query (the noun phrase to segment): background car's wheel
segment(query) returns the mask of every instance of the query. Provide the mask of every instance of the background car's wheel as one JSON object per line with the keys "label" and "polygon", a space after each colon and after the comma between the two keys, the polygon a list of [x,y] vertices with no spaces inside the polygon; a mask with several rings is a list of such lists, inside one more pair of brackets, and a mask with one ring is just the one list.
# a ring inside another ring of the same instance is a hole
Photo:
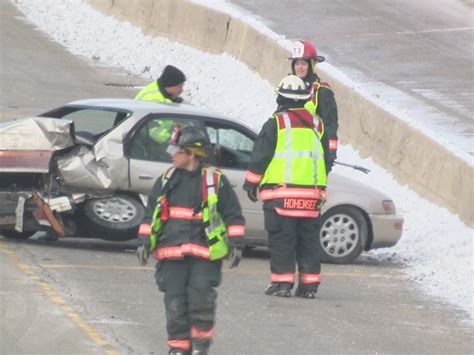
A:
{"label": "background car's wheel", "polygon": [[319,235],[319,241],[322,248],[322,260],[328,262],[340,264],[348,264],[354,261],[363,251],[363,241],[367,239],[367,235],[368,231],[367,224],[362,214],[357,208],[348,206],[338,206],[326,212],[322,217]]}
{"label": "background car's wheel", "polygon": [[0,235],[2,235],[6,238],[8,239],[25,240],[29,238],[35,234],[35,232],[20,232],[13,230],[1,230],[0,233]]}
{"label": "background car's wheel", "polygon": [[125,240],[137,237],[138,228],[144,216],[144,208],[142,204],[134,198],[124,194],[119,194],[109,197],[89,200],[84,203],[83,210],[86,224],[85,228],[99,238],[110,240]]}

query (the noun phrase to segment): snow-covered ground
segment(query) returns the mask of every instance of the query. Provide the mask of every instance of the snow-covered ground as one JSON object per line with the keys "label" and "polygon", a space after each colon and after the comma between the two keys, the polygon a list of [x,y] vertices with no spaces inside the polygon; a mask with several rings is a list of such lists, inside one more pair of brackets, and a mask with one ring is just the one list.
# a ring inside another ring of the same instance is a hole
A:
{"label": "snow-covered ground", "polygon": [[[211,55],[186,46],[163,39],[144,36],[139,28],[102,15],[80,0],[12,0],[31,22],[74,54],[108,65],[122,68],[128,71],[155,80],[165,65],[172,64],[182,69],[188,77],[184,98],[194,104],[238,119],[257,130],[272,113],[275,107],[275,95],[271,85],[238,61],[228,55]],[[467,312],[468,318],[473,319],[473,229],[467,227],[454,215],[446,209],[430,203],[405,186],[400,186],[389,173],[377,165],[370,159],[362,159],[351,146],[341,145],[339,155],[340,160],[367,167],[373,171],[368,175],[360,174],[346,168],[336,167],[336,172],[368,184],[385,192],[393,198],[400,212],[405,218],[404,233],[400,242],[393,248],[368,252],[371,258],[401,262],[406,265],[404,271],[422,291],[434,297],[438,297]],[[208,5],[218,6],[224,0],[207,0]],[[257,26],[264,27],[254,19],[249,19]],[[280,36],[273,34],[276,40],[285,40]]]}

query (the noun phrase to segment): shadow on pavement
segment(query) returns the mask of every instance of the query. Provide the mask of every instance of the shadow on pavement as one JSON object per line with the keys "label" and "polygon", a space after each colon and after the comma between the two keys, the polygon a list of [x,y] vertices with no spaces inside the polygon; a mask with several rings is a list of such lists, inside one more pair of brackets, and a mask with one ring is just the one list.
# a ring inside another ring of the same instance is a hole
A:
{"label": "shadow on pavement", "polygon": [[[138,245],[138,240],[121,241],[111,241],[95,238],[61,238],[56,241],[48,241],[37,239],[45,234],[38,232],[32,238],[25,240],[16,240],[0,237],[9,243],[14,244],[25,244],[51,247],[49,248],[66,249],[89,250],[111,253],[128,253],[135,252]],[[375,257],[369,254],[364,253],[355,261],[349,265],[340,265],[340,267],[362,266],[363,267],[389,267],[398,269],[402,269],[406,266],[400,258],[391,256],[383,257]],[[268,249],[265,247],[246,247],[243,256],[248,259],[264,260],[268,260],[270,256]],[[322,262],[328,265],[338,265],[328,263]]]}

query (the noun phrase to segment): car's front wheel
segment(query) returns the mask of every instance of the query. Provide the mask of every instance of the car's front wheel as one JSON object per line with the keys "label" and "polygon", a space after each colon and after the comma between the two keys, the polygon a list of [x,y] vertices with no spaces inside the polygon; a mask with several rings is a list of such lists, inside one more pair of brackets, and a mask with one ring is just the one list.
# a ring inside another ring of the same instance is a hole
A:
{"label": "car's front wheel", "polygon": [[362,214],[357,208],[349,206],[338,206],[326,212],[322,217],[319,234],[319,240],[322,250],[322,260],[328,262],[339,264],[348,264],[354,261],[363,251],[363,241],[367,239],[367,235],[368,231],[367,224]]}
{"label": "car's front wheel", "polygon": [[124,194],[118,194],[114,196],[89,200],[84,203],[83,208],[84,216],[87,224],[86,228],[96,236],[103,239],[112,240],[125,240],[135,238],[137,235],[138,228],[144,216],[144,208],[141,203],[132,197]]}

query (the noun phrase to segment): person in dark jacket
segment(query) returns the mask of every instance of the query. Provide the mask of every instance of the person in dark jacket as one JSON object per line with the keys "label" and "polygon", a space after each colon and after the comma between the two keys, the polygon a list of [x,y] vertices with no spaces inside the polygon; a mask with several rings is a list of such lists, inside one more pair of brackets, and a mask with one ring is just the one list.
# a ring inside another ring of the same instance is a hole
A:
{"label": "person in dark jacket", "polygon": [[[251,158],[243,187],[252,201],[257,201],[259,196],[263,203],[265,228],[268,234],[268,246],[270,257],[271,282],[265,290],[265,294],[282,297],[290,297],[293,286],[298,280],[298,286],[294,295],[304,298],[315,298],[320,282],[320,249],[317,234],[321,206],[326,199],[325,189],[327,180],[325,168],[324,151],[321,142],[323,130],[321,121],[306,110],[304,106],[310,95],[303,81],[295,75],[289,75],[282,80],[277,90],[278,94],[277,100],[278,110],[263,126],[255,142]],[[297,280],[296,267],[297,263],[299,274]]]}
{"label": "person in dark jacket", "polygon": [[136,95],[135,100],[169,103],[180,103],[184,100],[180,96],[183,91],[186,78],[183,72],[179,69],[171,65],[167,65],[157,80],[151,83],[144,88]]}
{"label": "person in dark jacket", "polygon": [[[164,69],[160,76],[156,81],[151,83],[144,88],[136,95],[135,100],[147,101],[161,103],[181,103],[184,101],[180,96],[183,91],[186,78],[183,72],[179,69],[171,65],[167,65]],[[165,144],[170,137],[174,125],[173,121],[154,120],[150,122],[149,136],[159,144]]]}
{"label": "person in dark jacket", "polygon": [[146,262],[149,252],[153,252],[157,260],[155,276],[159,290],[163,292],[167,319],[168,344],[170,348],[170,354],[207,354],[215,329],[216,289],[221,282],[222,259],[230,258],[230,267],[236,267],[240,261],[244,244],[245,222],[238,199],[226,177],[218,170],[212,167],[203,165],[200,159],[206,155],[205,146],[210,143],[205,133],[196,127],[189,126],[174,130],[168,150],[172,158],[173,166],[157,179],[149,197],[146,215],[138,233],[144,242],[137,252],[142,264]]}
{"label": "person in dark jacket", "polygon": [[333,91],[328,83],[321,81],[318,75],[314,71],[317,64],[325,61],[324,57],[317,54],[315,47],[308,41],[299,40],[294,43],[291,58],[290,56],[292,73],[300,78],[304,81],[306,86],[311,92],[311,99],[305,104],[305,108],[311,113],[321,118],[324,124],[324,134],[322,138],[322,142],[325,152],[326,170],[328,175],[337,157],[338,141],[338,117],[337,106]]}

